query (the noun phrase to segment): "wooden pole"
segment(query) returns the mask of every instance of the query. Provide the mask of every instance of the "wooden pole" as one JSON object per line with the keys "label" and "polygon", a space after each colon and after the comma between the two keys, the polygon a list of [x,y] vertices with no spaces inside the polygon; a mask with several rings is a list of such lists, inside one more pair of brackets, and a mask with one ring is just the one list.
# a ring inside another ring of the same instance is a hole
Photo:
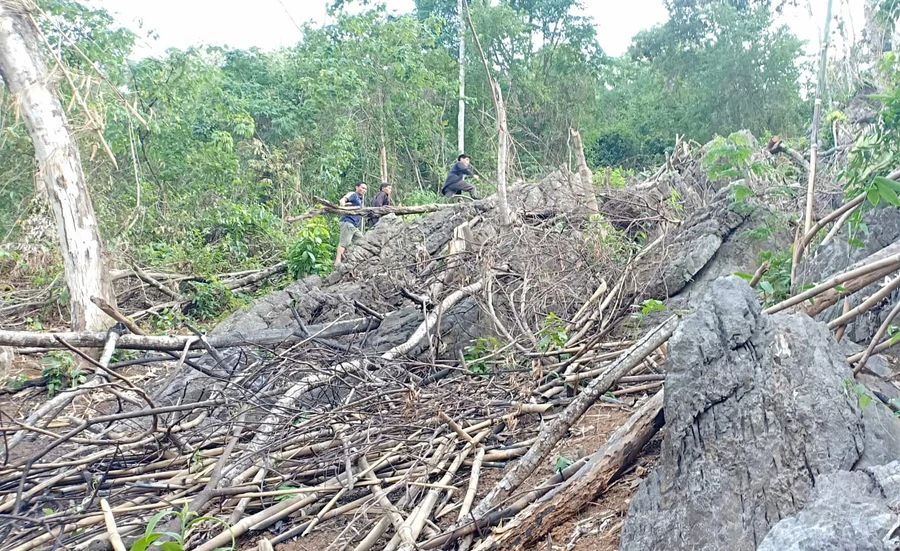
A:
{"label": "wooden pole", "polygon": [[810,153],[810,166],[808,184],[804,233],[808,233],[812,226],[812,221],[814,201],[816,166],[818,150],[818,137],[824,91],[826,84],[826,75],[827,53],[830,40],[830,28],[832,16],[833,0],[828,0],[826,20],[820,51],[818,74],[813,119]]}

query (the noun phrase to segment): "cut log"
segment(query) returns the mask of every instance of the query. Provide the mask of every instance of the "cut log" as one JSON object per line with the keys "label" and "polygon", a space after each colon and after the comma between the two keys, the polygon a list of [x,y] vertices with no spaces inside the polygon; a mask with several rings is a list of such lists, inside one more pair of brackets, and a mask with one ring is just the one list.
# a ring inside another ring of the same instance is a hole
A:
{"label": "cut log", "polygon": [[285,219],[286,222],[295,222],[305,220],[319,215],[330,214],[342,215],[347,214],[362,216],[366,216],[370,215],[380,217],[390,214],[401,215],[421,214],[433,212],[444,209],[462,208],[460,204],[433,204],[406,206],[394,206],[351,208],[347,208],[341,207],[316,196],[315,200],[323,206],[320,208],[312,209],[303,214]]}
{"label": "cut log", "polygon": [[630,465],[636,460],[644,446],[658,431],[664,423],[663,410],[664,391],[660,391],[634,412],[626,423],[611,435],[607,443],[571,478],[518,515],[511,523],[477,547],[476,551],[498,550],[521,551],[535,548],[536,544],[551,530],[573,516],[597,496]]}
{"label": "cut log", "polygon": [[[22,331],[0,331],[0,346],[25,347],[38,347],[50,349],[60,349],[64,347],[58,342],[57,337],[76,347],[85,348],[101,348],[107,340],[107,332],[89,332],[41,333]],[[294,329],[271,329],[247,334],[238,332],[225,333],[208,337],[208,344],[215,348],[225,348],[249,345],[258,346],[268,346],[301,341],[305,338],[296,334]],[[117,344],[118,349],[145,350],[183,350],[190,340],[192,348],[202,348],[202,344],[194,335],[158,336],[122,335]],[[310,335],[317,338],[327,338],[362,333],[380,326],[380,321],[376,318],[358,318],[349,320],[307,326]]]}
{"label": "cut log", "polygon": [[528,452],[481,501],[473,513],[476,518],[486,515],[503,500],[510,496],[533,472],[555,445],[594,402],[619,380],[669,339],[673,333],[678,321],[677,316],[672,316],[662,324],[650,332],[613,362],[606,373],[593,380],[577,398],[557,417],[543,428]]}

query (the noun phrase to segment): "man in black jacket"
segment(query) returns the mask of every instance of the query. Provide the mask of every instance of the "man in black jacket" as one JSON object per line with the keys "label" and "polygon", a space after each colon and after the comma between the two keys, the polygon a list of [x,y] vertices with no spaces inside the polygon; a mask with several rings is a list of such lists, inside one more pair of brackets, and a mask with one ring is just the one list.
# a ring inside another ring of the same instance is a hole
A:
{"label": "man in black jacket", "polygon": [[[392,191],[392,186],[390,183],[382,182],[380,186],[380,190],[373,199],[370,206],[375,207],[390,206],[391,204],[390,196]],[[368,219],[368,226],[373,227],[378,221],[380,217],[371,214]]]}
{"label": "man in black jacket", "polygon": [[445,198],[450,198],[465,191],[469,193],[472,199],[480,199],[474,186],[464,180],[464,176],[469,175],[476,181],[480,180],[478,176],[474,174],[470,165],[470,157],[465,154],[460,154],[456,163],[451,167],[441,191]]}

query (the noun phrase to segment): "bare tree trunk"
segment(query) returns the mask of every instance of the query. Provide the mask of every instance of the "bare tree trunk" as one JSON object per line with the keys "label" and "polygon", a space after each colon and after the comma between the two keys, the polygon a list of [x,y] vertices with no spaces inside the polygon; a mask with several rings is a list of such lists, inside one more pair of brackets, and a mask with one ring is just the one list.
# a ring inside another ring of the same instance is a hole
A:
{"label": "bare tree trunk", "polygon": [[828,0],[826,21],[821,45],[812,129],[810,153],[810,165],[804,229],[804,234],[808,233],[812,226],[812,221],[814,202],[816,166],[818,149],[818,135],[819,131],[823,98],[826,81],[827,52],[830,40],[830,30],[833,0]]}
{"label": "bare tree trunk", "polygon": [[465,122],[465,44],[466,27],[464,16],[465,4],[466,0],[458,0],[459,28],[459,93],[458,116],[458,153],[462,155],[465,151],[465,140],[464,136]]}
{"label": "bare tree trunk", "polygon": [[599,205],[593,186],[593,176],[591,171],[587,165],[582,139],[579,132],[573,128],[570,128],[570,134],[573,140],[579,175],[585,198],[587,208],[594,213],[599,213]]}
{"label": "bare tree trunk", "polygon": [[49,83],[49,75],[38,44],[36,29],[29,20],[24,3],[18,0],[0,1],[0,72],[19,106],[33,142],[38,165],[56,218],[70,299],[72,326],[75,331],[102,329],[108,322],[102,311],[91,302],[91,296],[101,297],[114,304],[114,296],[103,254],[97,224],[84,176],[76,141],[67,121],[59,98]]}
{"label": "bare tree trunk", "polygon": [[504,227],[510,225],[511,221],[508,204],[507,193],[507,180],[508,160],[511,140],[507,124],[506,112],[501,89],[499,83],[492,79],[492,86],[494,90],[495,103],[497,110],[498,144],[498,153],[497,190],[500,213],[501,223]]}
{"label": "bare tree trunk", "polygon": [[[507,179],[508,157],[510,142],[505,108],[499,83],[493,78],[490,68],[473,23],[467,5],[465,11],[472,34],[486,73],[486,77],[491,87],[493,100],[495,107],[498,132],[498,158],[497,191],[501,222],[502,226],[509,226],[511,222],[506,190]],[[465,6],[465,2],[462,2],[461,6]]]}

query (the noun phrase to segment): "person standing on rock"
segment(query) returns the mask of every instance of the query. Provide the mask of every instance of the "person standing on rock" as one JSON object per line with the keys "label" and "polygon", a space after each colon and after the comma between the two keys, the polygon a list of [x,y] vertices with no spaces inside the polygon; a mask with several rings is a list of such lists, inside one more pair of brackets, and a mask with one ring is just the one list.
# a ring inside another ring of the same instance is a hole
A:
{"label": "person standing on rock", "polygon": [[[335,266],[341,263],[342,256],[346,249],[357,239],[362,237],[362,232],[360,228],[362,220],[362,215],[357,215],[345,214],[340,217],[339,222],[340,231],[339,244],[336,251]],[[340,199],[339,206],[346,208],[362,208],[365,194],[367,190],[367,184],[361,181],[356,186],[354,191],[349,193]]]}
{"label": "person standing on rock", "polygon": [[[392,192],[392,185],[383,181],[380,186],[380,190],[372,201],[370,207],[377,207],[390,206],[391,204],[390,196]],[[374,227],[380,217],[371,214],[368,219],[368,227]]]}
{"label": "person standing on rock", "polygon": [[472,199],[479,199],[476,188],[470,183],[463,178],[468,175],[476,181],[480,180],[479,176],[475,175],[470,165],[470,157],[465,154],[458,155],[457,162],[450,169],[441,191],[442,195],[448,199],[463,192],[468,192]]}

